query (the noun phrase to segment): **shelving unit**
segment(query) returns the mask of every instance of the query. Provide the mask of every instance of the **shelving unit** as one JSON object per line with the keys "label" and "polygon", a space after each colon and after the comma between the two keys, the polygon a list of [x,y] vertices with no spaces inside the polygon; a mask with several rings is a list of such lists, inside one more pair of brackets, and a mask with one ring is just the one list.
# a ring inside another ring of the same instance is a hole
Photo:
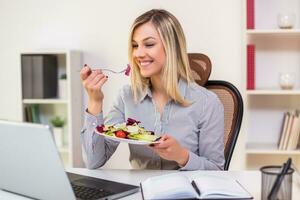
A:
{"label": "shelving unit", "polygon": [[260,30],[246,30],[246,33],[249,35],[288,35],[286,36],[291,35],[300,35],[300,29],[262,29]]}
{"label": "shelving unit", "polygon": [[26,104],[67,104],[68,102],[68,100],[62,99],[23,99],[23,103]]}
{"label": "shelving unit", "polygon": [[256,145],[258,144],[250,145],[248,144],[246,153],[249,155],[288,155],[286,156],[293,155],[300,155],[300,151],[296,150],[276,150],[277,146],[276,146],[273,144],[266,144]]}
{"label": "shelving unit", "polygon": [[[254,19],[255,29],[246,29],[247,19],[247,0],[243,0],[243,7],[244,15],[243,20],[244,24],[243,33],[243,72],[245,92],[244,98],[245,106],[244,120],[246,133],[246,167],[249,169],[257,169],[264,165],[283,164],[281,163],[291,156],[298,167],[300,163],[300,150],[278,150],[277,146],[281,131],[284,112],[293,110],[300,109],[300,30],[299,22],[300,10],[300,0],[294,0],[289,1],[279,0],[255,0],[254,7]],[[247,44],[255,44],[255,89],[251,90],[247,90]],[[293,29],[280,29],[277,25],[277,14],[282,12],[294,13],[296,17],[296,22]],[[281,90],[279,83],[279,75],[282,71],[295,74],[295,83],[293,90]]]}
{"label": "shelving unit", "polygon": [[246,92],[248,96],[255,95],[300,95],[300,90],[247,90],[247,92]]}
{"label": "shelving unit", "polygon": [[[65,167],[82,167],[83,165],[80,140],[80,131],[82,124],[82,89],[78,71],[82,66],[81,57],[81,53],[77,51],[67,50],[39,50],[37,51],[24,51],[20,53],[20,61],[21,73],[22,75],[25,65],[22,61],[22,56],[55,56],[57,60],[57,78],[53,81],[57,81],[57,91],[59,88],[59,83],[58,85],[59,78],[62,74],[66,74],[66,98],[59,98],[58,90],[56,97],[46,98],[23,98],[21,102],[22,106],[23,116],[22,121],[26,121],[26,115],[25,106],[38,105],[38,115],[41,123],[46,124],[51,126],[50,120],[58,115],[66,121],[66,123],[63,129],[63,145],[58,148],[59,152],[64,163]],[[22,91],[23,97],[25,92],[23,87]],[[32,71],[37,68],[32,67]],[[37,78],[32,75],[32,79]]]}

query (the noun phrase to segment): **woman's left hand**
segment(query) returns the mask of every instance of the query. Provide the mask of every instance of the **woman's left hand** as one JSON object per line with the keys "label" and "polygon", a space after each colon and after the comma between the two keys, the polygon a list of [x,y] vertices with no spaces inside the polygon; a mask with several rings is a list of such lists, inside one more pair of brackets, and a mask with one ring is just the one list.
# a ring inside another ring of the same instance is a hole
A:
{"label": "woman's left hand", "polygon": [[184,148],[179,144],[175,138],[169,135],[163,135],[159,141],[160,141],[160,143],[151,145],[150,147],[161,157],[167,160],[172,160],[177,162],[181,167],[185,166],[189,158],[189,154],[188,150]]}

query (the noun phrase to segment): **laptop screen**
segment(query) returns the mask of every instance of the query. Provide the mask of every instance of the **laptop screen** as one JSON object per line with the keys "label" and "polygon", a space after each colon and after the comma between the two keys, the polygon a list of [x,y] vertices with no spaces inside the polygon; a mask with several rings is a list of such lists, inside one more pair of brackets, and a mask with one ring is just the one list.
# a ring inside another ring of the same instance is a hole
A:
{"label": "laptop screen", "polygon": [[[0,189],[1,189],[26,196],[39,199],[76,199],[70,180],[73,181],[83,180],[84,176],[68,176],[65,171],[55,144],[53,136],[49,127],[44,125],[3,121],[0,121],[0,158],[1,162],[0,167]],[[138,191],[138,186],[133,186],[127,189],[132,193]],[[88,180],[97,181],[96,177]],[[127,193],[123,191],[123,195],[126,195]],[[85,186],[81,182],[80,186]],[[119,187],[126,188],[125,185]],[[120,183],[113,182],[117,184],[122,184]]]}

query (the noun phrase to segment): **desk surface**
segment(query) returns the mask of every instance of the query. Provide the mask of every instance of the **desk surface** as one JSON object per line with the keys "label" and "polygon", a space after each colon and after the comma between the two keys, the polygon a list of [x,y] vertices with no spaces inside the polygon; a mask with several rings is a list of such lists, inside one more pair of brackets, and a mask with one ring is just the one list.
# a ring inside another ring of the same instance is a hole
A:
{"label": "desk surface", "polygon": [[[209,174],[217,174],[221,176],[230,177],[237,179],[251,194],[255,199],[260,199],[261,185],[261,175],[259,171],[187,171],[183,172],[166,170],[122,170],[90,170],[82,168],[71,168],[66,170],[70,172],[111,180],[136,185],[150,177],[170,173],[184,173],[188,176],[193,177],[194,175]],[[0,200],[29,200],[23,197],[14,195],[0,190]],[[299,178],[295,174],[294,178],[293,189],[293,199],[297,199],[300,195],[300,182]],[[121,199],[130,200],[135,199],[137,200],[142,199],[141,192],[128,196]]]}

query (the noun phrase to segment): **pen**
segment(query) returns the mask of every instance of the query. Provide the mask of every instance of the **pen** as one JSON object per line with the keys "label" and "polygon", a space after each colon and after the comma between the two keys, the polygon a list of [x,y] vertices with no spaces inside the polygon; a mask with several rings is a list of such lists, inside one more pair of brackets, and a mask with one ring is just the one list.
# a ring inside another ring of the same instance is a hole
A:
{"label": "pen", "polygon": [[279,174],[278,174],[276,179],[268,196],[268,200],[275,200],[277,199],[277,195],[280,188],[281,182],[283,181],[284,177],[287,173],[290,168],[291,164],[291,158],[289,158],[285,164],[284,162],[282,169]]}

